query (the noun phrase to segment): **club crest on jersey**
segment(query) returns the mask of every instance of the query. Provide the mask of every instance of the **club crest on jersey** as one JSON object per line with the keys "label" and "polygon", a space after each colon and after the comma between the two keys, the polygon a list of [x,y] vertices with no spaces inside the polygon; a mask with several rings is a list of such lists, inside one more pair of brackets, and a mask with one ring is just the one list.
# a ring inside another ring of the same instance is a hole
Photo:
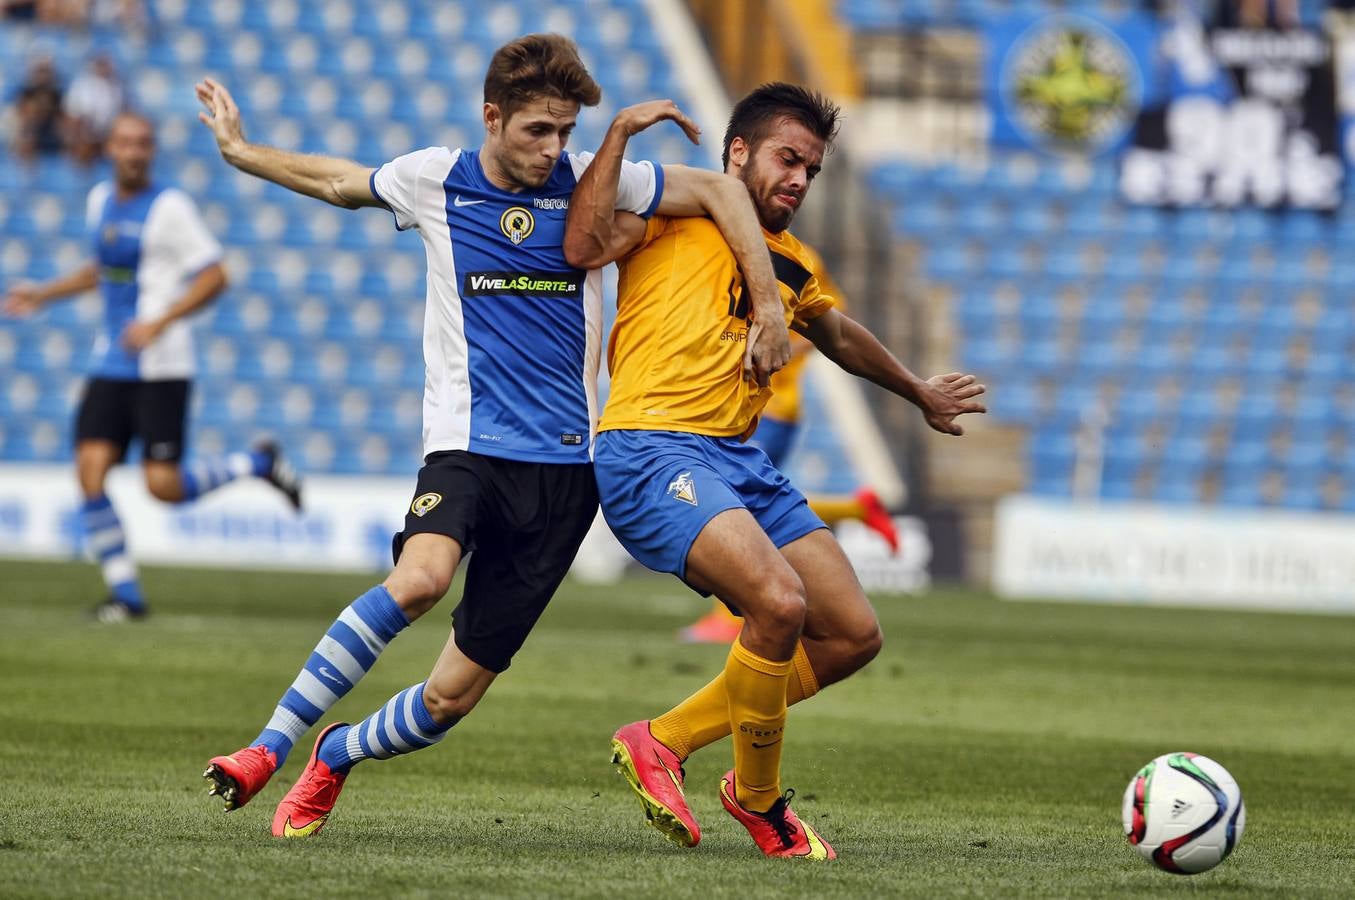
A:
{"label": "club crest on jersey", "polygon": [[441,494],[433,492],[429,492],[421,495],[414,500],[411,506],[411,511],[415,516],[422,517],[438,505],[443,499]]}
{"label": "club crest on jersey", "polygon": [[502,215],[499,223],[502,232],[515,245],[519,245],[533,232],[535,224],[533,214],[526,208],[519,206],[514,206],[506,210]]}
{"label": "club crest on jersey", "polygon": [[668,495],[678,500],[694,506],[698,505],[695,487],[690,471],[680,473],[668,486],[667,491]]}

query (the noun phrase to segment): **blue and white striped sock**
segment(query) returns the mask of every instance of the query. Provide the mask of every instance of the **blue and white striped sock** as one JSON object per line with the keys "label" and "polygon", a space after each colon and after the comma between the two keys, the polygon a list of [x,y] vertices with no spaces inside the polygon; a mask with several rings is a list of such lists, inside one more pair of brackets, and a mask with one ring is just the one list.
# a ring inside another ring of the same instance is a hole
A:
{"label": "blue and white striped sock", "polygon": [[134,610],[144,609],[145,603],[140,589],[136,566],[127,552],[125,537],[120,521],[108,497],[102,496],[85,500],[80,509],[79,518],[85,548],[100,564],[104,580],[112,597]]}
{"label": "blue and white striped sock", "polygon": [[182,466],[180,472],[183,496],[180,502],[190,502],[213,490],[240,478],[249,477],[263,477],[267,472],[270,461],[268,456],[258,451],[232,453],[225,457],[193,461]]}
{"label": "blue and white striped sock", "polygon": [[435,721],[424,704],[423,693],[426,682],[421,682],[396,694],[380,709],[355,725],[335,729],[326,736],[318,755],[333,771],[346,773],[355,764],[366,759],[385,759],[413,752],[437,744],[459,719],[441,725]]}
{"label": "blue and white striped sock", "polygon": [[277,755],[278,767],[282,765],[296,740],[313,725],[367,673],[389,641],[408,625],[409,621],[384,586],[378,585],[358,598],[340,614],[312,653],[296,679],[280,700],[269,722],[252,745],[263,745]]}

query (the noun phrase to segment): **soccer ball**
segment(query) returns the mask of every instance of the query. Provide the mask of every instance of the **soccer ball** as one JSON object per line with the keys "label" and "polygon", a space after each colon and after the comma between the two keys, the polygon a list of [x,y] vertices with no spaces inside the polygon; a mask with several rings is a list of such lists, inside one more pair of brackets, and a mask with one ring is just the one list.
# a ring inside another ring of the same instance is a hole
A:
{"label": "soccer ball", "polygon": [[1123,798],[1123,823],[1127,838],[1145,859],[1162,870],[1179,874],[1195,874],[1214,868],[1233,851],[1245,828],[1245,807],[1236,781],[1220,764],[1206,757],[1185,751],[1159,756],[1141,769],[1128,785]]}

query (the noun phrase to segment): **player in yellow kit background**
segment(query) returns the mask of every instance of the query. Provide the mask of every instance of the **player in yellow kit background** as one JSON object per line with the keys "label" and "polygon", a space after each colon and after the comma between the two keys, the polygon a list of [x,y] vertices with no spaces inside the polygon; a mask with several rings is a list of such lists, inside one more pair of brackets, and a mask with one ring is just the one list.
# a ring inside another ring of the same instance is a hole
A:
{"label": "player in yellow kit background", "polygon": [[[627,724],[613,736],[614,760],[641,799],[650,822],[682,845],[696,846],[700,831],[683,794],[682,761],[694,750],[732,734],[735,766],[718,785],[722,804],[767,856],[832,859],[834,850],[790,809],[791,792],[781,791],[780,766],[787,706],[856,671],[877,654],[882,641],[877,618],[842,550],[799,492],[757,447],[745,442],[770,394],[766,384],[743,378],[743,345],[769,323],[751,318],[734,256],[709,221],[617,216],[613,208],[624,147],[632,130],[615,121],[572,199],[563,248],[570,265],[591,267],[619,259],[618,312],[608,349],[612,388],[595,447],[595,471],[606,521],[629,553],[652,569],[673,573],[696,590],[723,598],[744,613],[745,623],[719,676],[658,719]],[[724,138],[726,173],[741,180],[757,211],[781,293],[784,319],[844,370],[867,378],[918,405],[931,428],[958,436],[957,415],[985,410],[976,399],[985,390],[972,376],[956,373],[923,380],[904,367],[870,332],[834,309],[799,242],[786,231],[837,130],[838,109],[820,96],[793,85],[770,83],[737,103]]]}

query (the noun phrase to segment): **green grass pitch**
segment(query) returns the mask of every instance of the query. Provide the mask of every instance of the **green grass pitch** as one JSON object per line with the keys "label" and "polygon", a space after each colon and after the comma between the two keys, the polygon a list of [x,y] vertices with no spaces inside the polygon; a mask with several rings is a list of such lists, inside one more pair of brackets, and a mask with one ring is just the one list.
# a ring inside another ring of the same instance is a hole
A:
{"label": "green grass pitch", "polygon": [[[1351,896],[1355,870],[1355,619],[1001,602],[971,591],[939,590],[922,597],[878,597],[887,648],[868,669],[791,712],[783,781],[798,790],[795,806],[839,849],[839,861],[815,865],[759,858],[746,834],[720,809],[715,785],[731,759],[727,740],[695,755],[688,765],[689,796],[706,834],[696,850],[677,849],[643,824],[639,807],[608,763],[608,738],[617,725],[661,711],[702,683],[723,663],[721,648],[679,646],[671,635],[704,605],[672,579],[638,576],[610,589],[567,584],[514,664],[476,711],[433,750],[357,768],[326,831],[309,841],[279,842],[268,834],[273,807],[304,763],[313,736],[307,736],[266,792],[240,811],[224,814],[199,777],[207,759],[251,739],[333,615],[374,580],[361,577],[149,569],[144,580],[156,614],[145,623],[108,629],[80,619],[102,592],[93,566],[0,562],[0,897],[282,897],[480,896],[591,897],[1155,896],[1290,897]],[[1238,779],[1248,805],[1248,829],[1235,855],[1213,872],[1188,878],[1157,872],[1139,859],[1120,835],[1120,797],[1129,777],[1148,759],[1171,750],[1193,750],[1220,760]],[[394,642],[374,670],[330,717],[354,720],[425,675],[445,637],[451,598]]]}

